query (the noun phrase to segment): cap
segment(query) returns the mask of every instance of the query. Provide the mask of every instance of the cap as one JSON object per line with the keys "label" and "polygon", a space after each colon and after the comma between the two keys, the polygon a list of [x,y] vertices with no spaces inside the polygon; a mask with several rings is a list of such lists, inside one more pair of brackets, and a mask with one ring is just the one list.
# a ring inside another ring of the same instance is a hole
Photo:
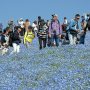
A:
{"label": "cap", "polygon": [[20,21],[24,19],[22,18],[20,18]]}
{"label": "cap", "polygon": [[58,17],[58,15],[56,14],[52,15],[55,17]]}

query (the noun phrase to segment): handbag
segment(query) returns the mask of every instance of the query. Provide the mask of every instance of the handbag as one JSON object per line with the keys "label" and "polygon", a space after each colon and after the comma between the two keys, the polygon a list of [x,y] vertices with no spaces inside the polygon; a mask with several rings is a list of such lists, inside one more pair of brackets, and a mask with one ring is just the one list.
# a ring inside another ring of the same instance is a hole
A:
{"label": "handbag", "polygon": [[75,30],[70,29],[70,34],[75,35],[77,35],[79,33]]}

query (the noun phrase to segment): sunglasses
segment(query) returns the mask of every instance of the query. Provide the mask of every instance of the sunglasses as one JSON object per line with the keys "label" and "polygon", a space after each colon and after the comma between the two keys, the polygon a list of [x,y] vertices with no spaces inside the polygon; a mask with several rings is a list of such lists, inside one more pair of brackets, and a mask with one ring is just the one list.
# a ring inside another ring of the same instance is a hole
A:
{"label": "sunglasses", "polygon": [[79,19],[81,18],[76,18]]}

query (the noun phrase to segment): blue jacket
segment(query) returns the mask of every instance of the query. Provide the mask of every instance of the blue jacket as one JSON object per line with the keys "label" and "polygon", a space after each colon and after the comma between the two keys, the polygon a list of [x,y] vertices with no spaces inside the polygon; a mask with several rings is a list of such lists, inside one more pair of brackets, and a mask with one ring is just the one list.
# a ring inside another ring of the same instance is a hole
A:
{"label": "blue jacket", "polygon": [[69,29],[71,30],[75,30],[79,29],[79,26],[77,21],[73,20],[72,19],[69,25]]}

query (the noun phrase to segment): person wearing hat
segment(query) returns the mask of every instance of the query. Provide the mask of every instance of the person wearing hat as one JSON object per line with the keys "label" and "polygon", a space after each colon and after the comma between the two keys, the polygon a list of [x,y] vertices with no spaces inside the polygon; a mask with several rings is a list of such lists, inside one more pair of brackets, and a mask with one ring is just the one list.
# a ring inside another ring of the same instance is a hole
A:
{"label": "person wearing hat", "polygon": [[13,32],[14,32],[14,30],[15,24],[13,19],[11,19],[8,21],[8,25]]}
{"label": "person wearing hat", "polygon": [[52,15],[52,19],[50,24],[49,27],[49,36],[51,39],[51,46],[54,46],[54,40],[57,47],[59,46],[59,40],[61,36],[62,32],[60,23],[58,19],[58,15],[57,14],[53,14],[55,15]]}
{"label": "person wearing hat", "polygon": [[21,30],[20,35],[23,36],[24,36],[25,33],[24,24],[23,18],[20,18],[20,20],[18,20],[18,26],[22,27],[21,28]]}
{"label": "person wearing hat", "polygon": [[30,45],[35,37],[35,35],[34,35],[32,26],[29,26],[27,31],[25,32],[24,39],[24,44],[25,44],[28,49],[29,47],[29,43]]}
{"label": "person wearing hat", "polygon": [[69,25],[69,37],[70,45],[76,45],[77,41],[77,36],[80,30],[79,31],[79,26],[78,22],[80,18],[80,15],[78,14],[76,14],[74,19],[72,19]]}

